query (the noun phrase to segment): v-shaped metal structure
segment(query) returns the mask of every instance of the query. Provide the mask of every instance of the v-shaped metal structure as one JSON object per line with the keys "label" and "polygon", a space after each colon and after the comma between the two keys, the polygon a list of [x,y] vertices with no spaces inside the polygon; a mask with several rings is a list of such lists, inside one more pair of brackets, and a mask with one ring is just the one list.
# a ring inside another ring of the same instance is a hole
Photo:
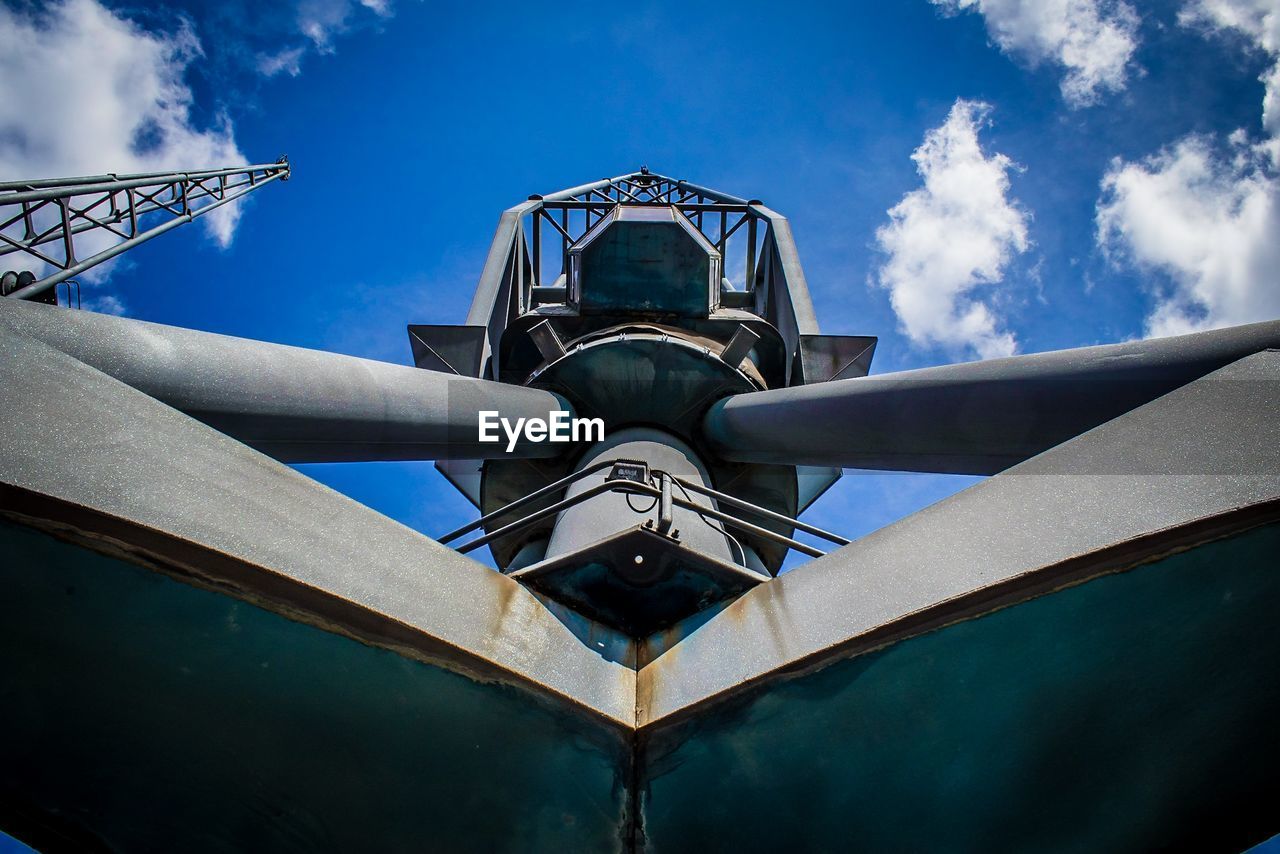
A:
{"label": "v-shaped metal structure", "polygon": [[[870,376],[874,338],[820,334],[786,219],[762,204],[643,171],[531,199],[504,213],[466,324],[409,327],[416,368],[0,299],[0,610],[0,684],[7,721],[0,743],[0,828],[40,846],[144,850],[403,850],[990,849],[1237,850],[1280,831],[1274,806],[1280,647],[1273,628],[1280,604],[1280,323]],[[480,509],[478,524],[433,541],[315,483],[283,463],[430,458]],[[851,544],[794,518],[845,468],[992,474],[980,484]],[[477,426],[482,411],[515,419],[599,418],[605,437],[483,442]],[[789,548],[814,551],[812,533],[839,546],[786,574],[776,574]],[[487,544],[500,572],[462,553]]]}

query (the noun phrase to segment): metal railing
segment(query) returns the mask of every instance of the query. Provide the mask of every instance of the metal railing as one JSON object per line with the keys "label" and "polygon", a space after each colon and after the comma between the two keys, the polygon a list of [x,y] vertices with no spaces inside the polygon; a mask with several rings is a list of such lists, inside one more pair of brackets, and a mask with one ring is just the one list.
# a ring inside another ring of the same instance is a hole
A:
{"label": "metal railing", "polygon": [[678,507],[700,515],[704,521],[709,517],[745,533],[776,542],[812,557],[823,557],[825,552],[765,527],[747,521],[738,516],[672,494],[670,484],[677,484],[687,493],[694,492],[765,520],[782,524],[841,546],[850,544],[851,540],[661,470],[649,471],[647,464],[639,461],[617,459],[597,462],[535,491],[440,537],[437,541],[446,544],[527,506],[541,498],[560,492],[575,482],[607,468],[640,467],[646,472],[644,481],[612,476],[574,496],[564,498],[455,547],[459,553],[465,553],[523,529],[573,506],[607,492],[647,496],[655,499],[654,505],[643,512],[656,511],[655,528],[665,534],[671,527],[671,507]]}
{"label": "metal railing", "polygon": [[[8,296],[21,299],[38,298],[65,281],[136,246],[217,209],[270,182],[290,178],[290,166],[286,157],[274,163],[190,172],[164,172],[0,182],[0,263]],[[81,260],[77,250],[77,238],[90,234],[120,241]],[[37,280],[29,271],[19,279],[17,257],[53,268],[53,272]]]}
{"label": "metal railing", "polygon": [[[724,271],[740,279],[739,305],[771,323],[781,334],[788,351],[788,373],[802,334],[818,334],[818,327],[796,247],[787,219],[756,200],[743,199],[684,181],[642,171],[537,196],[503,212],[466,323],[487,328],[484,359],[493,378],[500,374],[496,344],[510,321],[542,304],[564,300],[558,288],[568,280],[569,249],[617,205],[673,205],[690,220],[724,259]],[[742,253],[740,277],[736,253]]]}

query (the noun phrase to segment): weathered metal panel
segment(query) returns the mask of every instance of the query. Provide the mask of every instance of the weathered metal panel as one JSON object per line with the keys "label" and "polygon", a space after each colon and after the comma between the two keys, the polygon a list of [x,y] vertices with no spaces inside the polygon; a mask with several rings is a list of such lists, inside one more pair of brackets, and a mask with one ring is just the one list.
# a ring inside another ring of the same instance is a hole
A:
{"label": "weathered metal panel", "polygon": [[711,284],[719,285],[718,258],[674,220],[674,209],[658,208],[666,217],[659,221],[618,219],[587,243],[573,250],[581,256],[576,278],[570,285],[582,313],[639,314],[673,314],[684,317],[706,317],[712,308],[709,296]]}
{"label": "weathered metal panel", "polygon": [[[1041,572],[1080,559],[1079,572],[1107,571],[1105,552],[1153,534],[1280,498],[1280,354],[1271,350],[1245,358],[1033,459],[748,592],[672,650],[641,671],[638,685],[639,721],[643,725],[689,711],[710,698],[739,690],[749,683],[834,656],[918,612],[937,607],[939,619],[961,615],[963,598],[1005,584],[1035,589]],[[1148,548],[1159,550],[1164,543],[1158,535]]]}
{"label": "weathered metal panel", "polygon": [[630,742],[623,730],[514,685],[481,680],[306,624],[219,592],[197,587],[0,520],[0,705],[0,825],[44,850],[352,852],[624,850]]}
{"label": "weathered metal panel", "polygon": [[[641,754],[642,830],[648,851],[938,851],[957,852],[1240,851],[1280,831],[1274,774],[1280,758],[1274,723],[1280,713],[1280,637],[1274,629],[1280,606],[1280,527],[1272,525],[1125,572],[1101,578],[843,661],[789,681],[776,681],[678,725],[648,733]],[[777,632],[786,633],[791,615],[778,614]]]}
{"label": "weathered metal panel", "polygon": [[56,350],[19,334],[0,336],[0,495],[5,513],[31,517],[30,523],[66,527],[133,553],[157,566],[333,631],[344,632],[450,668],[523,685],[626,727],[634,721],[634,674],[629,668],[600,659],[516,582],[337,493]]}

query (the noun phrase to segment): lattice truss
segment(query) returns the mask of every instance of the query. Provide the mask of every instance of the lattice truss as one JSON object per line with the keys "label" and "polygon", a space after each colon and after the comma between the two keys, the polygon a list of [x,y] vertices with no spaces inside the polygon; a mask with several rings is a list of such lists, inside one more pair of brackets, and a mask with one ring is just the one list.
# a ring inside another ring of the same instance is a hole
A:
{"label": "lattice truss", "polygon": [[[758,201],[742,199],[643,170],[545,196],[533,196],[523,212],[522,232],[526,237],[533,287],[557,285],[567,269],[569,248],[589,232],[617,205],[672,205],[691,221],[725,261],[724,269],[731,287],[750,292],[753,282],[749,271],[754,271],[769,223]],[[548,276],[543,262],[559,254],[559,269]]]}
{"label": "lattice truss", "polygon": [[273,181],[289,179],[290,166],[286,157],[274,163],[187,172],[162,172],[0,182],[0,293],[11,297],[51,301],[58,285],[144,242],[213,211]]}

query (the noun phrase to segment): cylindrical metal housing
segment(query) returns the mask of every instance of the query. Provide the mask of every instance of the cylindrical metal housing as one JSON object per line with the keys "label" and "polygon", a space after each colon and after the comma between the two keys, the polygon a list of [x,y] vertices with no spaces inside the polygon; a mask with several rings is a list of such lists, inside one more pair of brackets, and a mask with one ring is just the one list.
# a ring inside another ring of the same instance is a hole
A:
{"label": "cylindrical metal housing", "polygon": [[[566,509],[558,517],[547,547],[546,558],[550,559],[595,543],[617,532],[655,518],[654,498],[608,492]],[[691,448],[674,436],[655,429],[636,427],[618,431],[590,449],[578,463],[578,471],[598,461],[614,459],[643,461],[652,471],[660,471],[711,486],[707,469]],[[741,563],[739,549],[731,545],[718,521],[702,518],[692,511],[674,507],[672,526],[685,546],[728,562]],[[565,497],[571,497],[601,484],[609,474],[608,468],[571,484]],[[714,508],[713,500],[693,492],[687,497],[696,504]],[[643,576],[642,564],[633,569],[628,566],[628,575]]]}

